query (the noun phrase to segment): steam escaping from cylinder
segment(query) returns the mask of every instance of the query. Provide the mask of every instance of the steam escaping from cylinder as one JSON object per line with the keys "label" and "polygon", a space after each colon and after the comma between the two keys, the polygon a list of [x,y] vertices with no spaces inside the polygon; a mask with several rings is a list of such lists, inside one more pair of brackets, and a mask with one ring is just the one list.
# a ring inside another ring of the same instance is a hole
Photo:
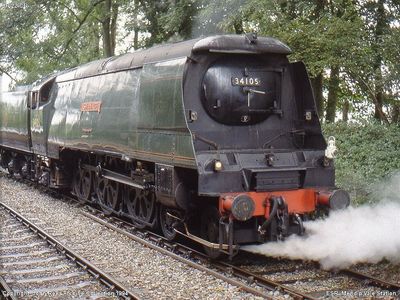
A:
{"label": "steam escaping from cylinder", "polygon": [[247,246],[241,248],[244,250],[269,256],[318,261],[324,269],[344,268],[357,263],[376,263],[384,259],[400,264],[400,173],[391,178],[388,183],[377,190],[374,195],[379,201],[373,205],[365,205],[358,207],[350,207],[341,211],[334,211],[325,219],[315,221],[305,222],[306,236],[291,236],[286,241]]}

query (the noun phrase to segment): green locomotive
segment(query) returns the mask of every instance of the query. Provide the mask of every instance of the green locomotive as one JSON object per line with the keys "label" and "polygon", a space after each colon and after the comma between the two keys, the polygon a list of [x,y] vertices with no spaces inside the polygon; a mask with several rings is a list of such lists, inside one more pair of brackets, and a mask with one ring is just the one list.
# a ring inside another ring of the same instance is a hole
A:
{"label": "green locomotive", "polygon": [[286,45],[273,38],[258,38],[254,35],[222,35],[170,44],[89,63],[48,77],[20,91],[4,94],[0,104],[0,136],[1,166],[16,175],[36,181],[54,188],[71,190],[80,200],[95,202],[108,212],[123,214],[142,227],[160,227],[164,235],[170,239],[183,235],[203,244],[210,255],[216,256],[223,251],[233,255],[240,244],[255,243],[281,239],[292,233],[303,234],[302,220],[312,214],[321,206],[343,208],[349,204],[348,193],[334,188],[334,170],[331,159],[325,155],[326,142],[323,138],[307,73],[302,63],[289,63],[287,56],[291,51]]}

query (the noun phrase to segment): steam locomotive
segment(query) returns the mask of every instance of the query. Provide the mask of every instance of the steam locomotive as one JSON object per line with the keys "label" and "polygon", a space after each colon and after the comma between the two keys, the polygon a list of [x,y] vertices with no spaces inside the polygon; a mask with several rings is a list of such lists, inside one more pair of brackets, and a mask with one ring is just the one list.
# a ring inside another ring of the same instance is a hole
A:
{"label": "steam locomotive", "polygon": [[69,190],[81,200],[97,203],[108,213],[115,213],[128,217],[139,227],[160,228],[164,236],[170,239],[185,236],[203,245],[209,255],[215,258],[223,252],[233,256],[243,244],[281,240],[293,233],[303,234],[303,220],[310,218],[320,209],[340,209],[349,205],[349,194],[335,187],[333,161],[322,133],[306,68],[302,62],[290,63],[287,57],[291,52],[288,46],[275,39],[248,34],[214,36],[165,45],[116,57],[106,58],[51,75],[27,87],[3,94],[0,104],[0,165],[10,173],[56,189]]}

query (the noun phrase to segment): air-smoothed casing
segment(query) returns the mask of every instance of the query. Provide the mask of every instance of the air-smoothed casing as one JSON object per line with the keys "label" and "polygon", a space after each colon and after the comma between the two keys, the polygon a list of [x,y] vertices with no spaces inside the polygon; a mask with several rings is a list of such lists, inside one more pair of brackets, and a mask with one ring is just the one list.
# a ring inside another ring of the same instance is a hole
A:
{"label": "air-smoothed casing", "polygon": [[[216,196],[222,192],[266,191],[299,189],[305,187],[334,187],[334,168],[322,165],[326,144],[321,129],[308,75],[303,62],[289,63],[287,56],[291,51],[285,45],[262,39],[252,41],[242,36],[212,42],[213,47],[199,46],[188,61],[186,75],[184,79],[184,99],[185,113],[192,136],[199,176],[198,185],[198,192],[202,195]],[[222,169],[216,172],[213,167],[215,161],[222,162]]]}
{"label": "air-smoothed casing", "polygon": [[[12,104],[16,120],[21,120],[22,144],[29,144],[28,128],[24,126],[30,122],[36,126],[34,140],[37,145],[35,152],[57,160],[65,149],[85,151],[170,166],[178,170],[183,183],[201,195],[216,196],[224,192],[238,192],[252,190],[271,190],[279,188],[293,189],[310,186],[334,186],[334,168],[323,166],[322,159],[326,145],[321,130],[307,73],[303,63],[289,63],[287,56],[291,50],[277,39],[234,35],[224,35],[204,38],[166,45],[93,62],[54,75],[52,80],[36,87],[41,95],[44,88],[49,97],[32,115],[32,120],[28,119],[26,98]],[[3,140],[15,131],[12,126],[5,124],[9,121],[3,113],[0,126]],[[3,97],[1,104],[4,112],[9,110],[8,100]],[[222,162],[222,169],[214,170],[215,161]],[[25,152],[31,152],[30,148],[21,148]]]}

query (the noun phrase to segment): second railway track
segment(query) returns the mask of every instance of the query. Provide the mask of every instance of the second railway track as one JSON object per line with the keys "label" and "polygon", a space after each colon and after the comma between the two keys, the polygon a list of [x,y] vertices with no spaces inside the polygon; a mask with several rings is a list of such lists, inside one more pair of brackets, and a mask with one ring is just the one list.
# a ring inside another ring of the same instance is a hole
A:
{"label": "second railway track", "polygon": [[105,299],[138,299],[140,298],[110,276],[79,255],[62,244],[42,229],[5,204],[0,201],[0,292],[0,298],[11,299],[71,299],[76,298]]}

